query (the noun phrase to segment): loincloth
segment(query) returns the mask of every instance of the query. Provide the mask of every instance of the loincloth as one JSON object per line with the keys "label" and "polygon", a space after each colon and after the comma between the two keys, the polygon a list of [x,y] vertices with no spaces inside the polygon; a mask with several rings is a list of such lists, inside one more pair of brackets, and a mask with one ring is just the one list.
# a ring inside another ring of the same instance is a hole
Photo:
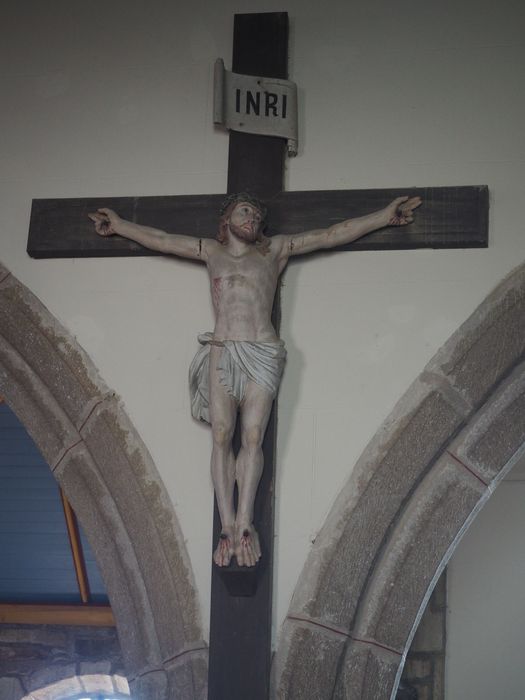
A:
{"label": "loincloth", "polygon": [[209,357],[211,344],[220,345],[222,349],[218,366],[220,383],[239,404],[243,399],[248,381],[252,381],[262,387],[274,397],[278,390],[286,357],[284,342],[265,343],[246,341],[214,341],[212,332],[197,336],[202,346],[194,357],[189,370],[189,379],[192,417],[210,423],[209,412]]}

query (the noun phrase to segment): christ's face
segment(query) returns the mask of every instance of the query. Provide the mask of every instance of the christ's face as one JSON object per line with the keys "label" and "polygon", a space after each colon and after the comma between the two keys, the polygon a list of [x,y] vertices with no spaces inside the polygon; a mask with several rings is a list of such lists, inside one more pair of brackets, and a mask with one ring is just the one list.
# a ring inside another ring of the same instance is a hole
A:
{"label": "christ's face", "polygon": [[229,218],[229,227],[231,232],[238,238],[247,242],[254,242],[258,239],[262,223],[262,217],[260,211],[250,203],[240,202],[233,208]]}

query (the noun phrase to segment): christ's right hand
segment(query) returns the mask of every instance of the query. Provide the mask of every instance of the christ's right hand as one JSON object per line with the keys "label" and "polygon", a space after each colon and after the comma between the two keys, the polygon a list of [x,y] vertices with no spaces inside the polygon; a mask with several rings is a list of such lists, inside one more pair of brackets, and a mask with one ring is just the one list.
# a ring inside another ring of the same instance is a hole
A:
{"label": "christ's right hand", "polygon": [[385,210],[388,226],[403,226],[412,222],[414,219],[413,211],[420,206],[422,202],[421,197],[418,196],[414,197],[403,196],[395,199],[387,206]]}

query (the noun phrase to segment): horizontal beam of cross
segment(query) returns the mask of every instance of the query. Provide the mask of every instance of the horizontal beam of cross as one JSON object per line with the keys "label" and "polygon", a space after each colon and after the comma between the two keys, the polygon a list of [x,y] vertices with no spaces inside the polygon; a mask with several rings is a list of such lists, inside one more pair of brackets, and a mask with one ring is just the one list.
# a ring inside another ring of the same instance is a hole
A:
{"label": "horizontal beam of cross", "polygon": [[[345,219],[363,215],[384,207],[395,197],[406,194],[422,196],[423,203],[413,223],[404,227],[382,229],[343,247],[348,250],[384,250],[426,248],[459,248],[486,247],[488,243],[488,190],[486,186],[462,186],[457,187],[281,192],[267,200],[269,219],[268,235],[279,233],[292,234],[307,230],[323,228]],[[199,195],[69,199],[33,199],[27,251],[31,257],[38,258],[139,256],[158,254],[122,237],[100,238],[87,214],[103,206],[115,209],[123,218],[170,232],[205,238],[215,237],[218,229],[219,211],[224,195]]]}

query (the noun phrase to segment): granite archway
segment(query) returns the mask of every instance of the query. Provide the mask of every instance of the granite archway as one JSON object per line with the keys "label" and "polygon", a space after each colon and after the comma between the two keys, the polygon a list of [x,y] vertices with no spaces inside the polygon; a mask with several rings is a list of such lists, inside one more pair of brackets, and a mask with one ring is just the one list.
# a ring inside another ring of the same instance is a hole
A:
{"label": "granite archway", "polygon": [[74,507],[98,561],[111,602],[132,693],[143,700],[177,698],[193,700],[206,697],[207,667],[207,649],[202,636],[197,596],[190,563],[175,514],[153,462],[117,398],[103,382],[85,352],[32,293],[0,265],[0,392],[24,424]]}
{"label": "granite archway", "polygon": [[292,700],[308,697],[317,700],[387,700],[394,698],[405,655],[434,584],[465,530],[508,470],[525,455],[525,265],[521,266],[499,285],[441,349],[410,388],[361,456],[318,536],[301,575],[284,625],[274,666],[273,693],[276,698]]}

